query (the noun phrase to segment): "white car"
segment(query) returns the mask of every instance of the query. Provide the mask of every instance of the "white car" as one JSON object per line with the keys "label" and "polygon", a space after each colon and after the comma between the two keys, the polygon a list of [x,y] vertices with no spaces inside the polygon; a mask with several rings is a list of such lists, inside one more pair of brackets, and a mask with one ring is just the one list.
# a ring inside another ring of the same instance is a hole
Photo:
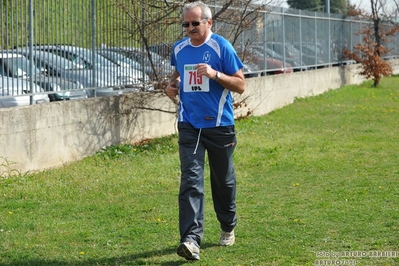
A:
{"label": "white car", "polygon": [[[34,50],[31,56],[36,65],[50,76],[64,78],[64,79],[73,80],[81,84],[86,90],[87,95],[90,97],[94,97],[94,88],[96,92],[96,96],[105,96],[122,94],[123,91],[116,87],[112,86],[114,79],[104,72],[97,72],[97,74],[93,79],[93,72],[91,69],[87,69],[80,67],[67,59],[52,53],[38,50]],[[25,49],[18,49],[16,53],[21,53],[26,56],[30,57],[29,51]]]}
{"label": "white car", "polygon": [[[121,54],[139,63],[144,66],[144,70],[146,74],[150,76],[152,80],[169,80],[170,75],[173,73],[174,69],[170,64],[169,60],[168,60],[157,54],[153,52],[144,52],[137,48],[131,47],[104,47],[98,50],[98,52],[107,58],[106,54],[112,52],[116,53]],[[151,55],[151,59],[149,58]]]}
{"label": "white car", "polygon": [[56,93],[49,93],[48,95],[50,102],[54,101],[71,100],[87,98],[86,92],[83,90],[83,86],[78,82],[58,77],[47,76],[44,71],[41,70],[34,65],[34,61],[31,61],[23,55],[10,51],[2,51],[0,54],[0,72],[5,76],[11,77],[13,78],[26,80],[29,83],[31,79],[35,85],[36,84],[43,88],[44,91],[48,92],[52,91]]}
{"label": "white car", "polygon": [[32,99],[32,104],[38,104],[50,102],[47,94],[43,94],[25,95],[28,94],[42,92],[44,90],[39,86],[34,83],[30,91],[30,84],[26,80],[7,77],[0,74],[0,108],[14,107],[19,106],[26,106],[31,105],[31,97]]}
{"label": "white car", "polygon": [[[109,85],[122,88],[126,86],[127,88],[144,86],[145,90],[150,90],[154,88],[146,85],[150,79],[147,75],[139,71],[125,65],[121,66],[113,62],[101,55],[86,48],[64,45],[39,45],[33,47],[37,50],[46,51],[56,54],[73,62],[78,68],[89,69],[97,69],[97,74],[106,76],[109,80]],[[132,91],[131,89],[126,89],[127,92]],[[142,80],[143,76],[145,80]]]}

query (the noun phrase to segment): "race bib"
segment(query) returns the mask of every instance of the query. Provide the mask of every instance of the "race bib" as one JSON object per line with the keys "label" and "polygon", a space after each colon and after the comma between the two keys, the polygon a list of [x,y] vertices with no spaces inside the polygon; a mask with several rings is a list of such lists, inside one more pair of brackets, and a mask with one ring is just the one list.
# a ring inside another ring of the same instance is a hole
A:
{"label": "race bib", "polygon": [[183,91],[186,92],[209,92],[210,88],[209,87],[209,78],[205,76],[198,76],[197,70],[194,68],[198,65],[195,64],[191,65],[184,65],[184,74]]}

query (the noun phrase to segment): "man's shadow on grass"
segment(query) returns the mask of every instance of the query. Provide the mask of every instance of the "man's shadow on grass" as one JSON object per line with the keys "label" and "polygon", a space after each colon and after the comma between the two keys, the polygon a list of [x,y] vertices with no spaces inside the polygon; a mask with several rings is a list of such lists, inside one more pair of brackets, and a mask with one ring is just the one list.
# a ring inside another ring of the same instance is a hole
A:
{"label": "man's shadow on grass", "polygon": [[[168,261],[160,262],[151,262],[152,265],[169,266],[173,266],[184,265],[189,263],[193,263],[195,261],[188,261],[183,258],[179,257],[176,253],[176,248],[168,248],[163,250],[156,250],[146,251],[139,253],[133,253],[133,254],[121,257],[117,257],[97,259],[92,259],[84,260],[73,262],[69,262],[34,259],[30,260],[15,260],[10,263],[2,263],[0,259],[0,266],[70,266],[109,265],[107,266],[116,265],[147,265],[148,261],[145,260],[150,259],[153,257],[161,257],[173,254],[176,256],[174,258]],[[210,243],[201,245],[201,250],[214,247],[219,245]]]}

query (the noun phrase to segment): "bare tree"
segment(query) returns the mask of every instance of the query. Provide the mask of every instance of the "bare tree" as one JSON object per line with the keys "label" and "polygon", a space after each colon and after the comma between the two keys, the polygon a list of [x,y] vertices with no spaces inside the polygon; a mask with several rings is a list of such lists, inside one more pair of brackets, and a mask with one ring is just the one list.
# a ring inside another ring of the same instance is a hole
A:
{"label": "bare tree", "polygon": [[[154,0],[116,0],[116,5],[129,19],[119,28],[128,36],[141,46],[142,50],[146,53],[151,61],[151,67],[155,66],[151,56],[151,51],[155,51],[165,56],[169,56],[173,43],[184,36],[184,32],[180,26],[181,18],[181,12],[184,2],[194,2],[192,1]],[[250,27],[255,27],[265,12],[270,12],[274,7],[282,4],[283,0],[225,0],[221,1],[209,0],[205,1],[213,10],[214,31],[221,34],[225,37],[234,45],[235,45],[242,33]],[[157,80],[161,83],[162,80],[160,76]]]}
{"label": "bare tree", "polygon": [[391,41],[390,37],[395,36],[398,31],[399,33],[399,25],[392,19],[395,11],[390,11],[386,9],[386,0],[370,0],[371,6],[371,14],[367,13],[363,10],[356,9],[356,6],[351,6],[351,10],[349,11],[349,15],[355,15],[355,16],[368,19],[371,22],[356,34],[363,35],[363,43],[360,43],[354,46],[354,51],[344,50],[344,54],[349,58],[352,59],[361,64],[362,71],[359,73],[367,78],[372,78],[374,82],[374,86],[377,87],[381,78],[384,76],[390,76],[392,73],[392,67],[389,62],[383,59],[383,56],[390,52],[386,45]]}

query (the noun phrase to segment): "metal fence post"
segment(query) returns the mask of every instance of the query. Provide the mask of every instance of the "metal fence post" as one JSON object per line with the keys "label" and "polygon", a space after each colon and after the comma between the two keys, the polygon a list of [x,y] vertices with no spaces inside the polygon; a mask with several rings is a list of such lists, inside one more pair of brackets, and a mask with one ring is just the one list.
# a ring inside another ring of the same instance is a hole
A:
{"label": "metal fence post", "polygon": [[[29,76],[32,77],[33,77],[33,65],[32,55],[34,39],[33,30],[33,24],[34,20],[33,15],[34,14],[33,9],[33,0],[29,0],[29,52],[30,61],[29,70]],[[33,78],[30,78],[29,81],[29,89],[30,93],[34,93],[33,91],[33,87],[34,83],[33,82]],[[33,103],[33,95],[30,95],[30,105],[34,104]]]}
{"label": "metal fence post", "polygon": [[[96,84],[97,67],[96,60],[95,52],[96,50],[96,14],[95,1],[97,0],[92,0],[91,3],[91,18],[92,36],[91,40],[92,52],[92,59],[93,65],[92,72],[93,70],[92,79],[92,84]],[[94,89],[93,94],[95,98],[96,96],[96,89]]]}

